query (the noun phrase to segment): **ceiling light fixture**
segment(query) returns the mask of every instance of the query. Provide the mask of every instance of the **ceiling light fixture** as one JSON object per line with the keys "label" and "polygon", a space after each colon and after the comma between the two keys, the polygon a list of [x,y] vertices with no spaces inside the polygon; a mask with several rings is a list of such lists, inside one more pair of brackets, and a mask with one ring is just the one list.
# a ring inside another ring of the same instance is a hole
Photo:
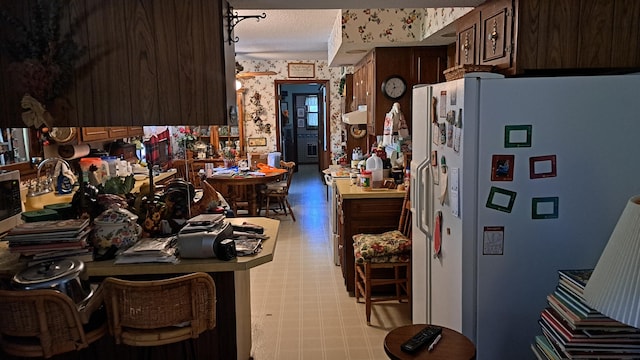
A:
{"label": "ceiling light fixture", "polygon": [[227,10],[227,21],[228,41],[229,45],[230,45],[239,41],[239,38],[233,36],[233,30],[236,25],[240,22],[246,19],[250,18],[254,18],[258,21],[266,18],[266,13],[263,12],[261,15],[252,15],[242,16],[235,12],[232,6],[229,6]]}

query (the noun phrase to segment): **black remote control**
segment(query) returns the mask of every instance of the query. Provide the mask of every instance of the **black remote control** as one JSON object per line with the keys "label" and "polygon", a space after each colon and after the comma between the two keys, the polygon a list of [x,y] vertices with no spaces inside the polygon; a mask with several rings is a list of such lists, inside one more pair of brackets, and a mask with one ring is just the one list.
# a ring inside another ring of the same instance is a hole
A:
{"label": "black remote control", "polygon": [[407,353],[414,353],[420,349],[424,346],[433,342],[442,332],[442,328],[437,326],[427,326],[411,338],[401,345],[401,350]]}

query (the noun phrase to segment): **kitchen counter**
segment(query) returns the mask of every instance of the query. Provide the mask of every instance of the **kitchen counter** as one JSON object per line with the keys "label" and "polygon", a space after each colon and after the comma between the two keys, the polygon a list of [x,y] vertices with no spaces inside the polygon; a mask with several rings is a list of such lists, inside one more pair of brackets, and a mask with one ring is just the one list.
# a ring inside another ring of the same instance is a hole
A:
{"label": "kitchen counter", "polygon": [[[43,209],[45,205],[64,203],[71,203],[74,193],[60,195],[52,192],[37,196],[31,197],[27,196],[28,189],[24,188],[21,191],[21,195],[25,211],[30,211]],[[160,183],[175,176],[177,172],[175,168],[170,170],[163,172],[156,176],[154,176],[154,183]],[[140,191],[140,187],[144,184],[148,184],[149,180],[148,176],[144,179],[136,181],[131,193],[137,193]]]}
{"label": "kitchen counter", "polygon": [[403,190],[380,188],[376,188],[366,191],[362,187],[350,184],[350,179],[346,178],[334,178],[338,192],[343,199],[374,199],[397,198],[404,198],[405,191]]}
{"label": "kitchen counter", "polygon": [[[93,281],[99,281],[106,276],[131,277],[166,275],[175,275],[200,271],[211,274],[216,286],[216,328],[203,334],[196,340],[201,358],[230,359],[249,359],[251,347],[251,320],[250,269],[273,260],[280,221],[262,217],[251,218],[229,218],[228,222],[240,224],[245,221],[262,226],[269,238],[264,242],[262,252],[250,256],[240,257],[230,261],[223,261],[216,259],[183,259],[177,264],[126,264],[114,265],[113,261],[89,262],[85,263],[88,276]],[[135,360],[136,353],[115,345],[110,337],[104,337],[95,344],[96,350],[106,359]],[[0,242],[0,276],[7,278],[24,268],[25,264],[21,262],[7,263],[7,242]],[[176,347],[161,347],[156,350],[177,356],[173,351],[180,352],[183,348],[178,343]],[[152,349],[152,358],[153,354],[156,349]]]}

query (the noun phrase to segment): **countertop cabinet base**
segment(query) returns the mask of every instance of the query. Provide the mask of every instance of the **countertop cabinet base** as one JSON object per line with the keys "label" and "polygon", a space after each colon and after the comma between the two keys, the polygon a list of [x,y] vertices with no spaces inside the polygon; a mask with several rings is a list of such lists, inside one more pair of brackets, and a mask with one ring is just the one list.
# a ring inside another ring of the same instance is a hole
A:
{"label": "countertop cabinet base", "polygon": [[339,243],[341,246],[339,250],[341,266],[346,288],[350,295],[354,295],[355,287],[355,261],[352,236],[361,233],[370,233],[374,234],[397,229],[401,212],[403,202],[403,198],[367,199],[344,199],[340,197],[338,206],[340,210],[339,229],[340,238]]}

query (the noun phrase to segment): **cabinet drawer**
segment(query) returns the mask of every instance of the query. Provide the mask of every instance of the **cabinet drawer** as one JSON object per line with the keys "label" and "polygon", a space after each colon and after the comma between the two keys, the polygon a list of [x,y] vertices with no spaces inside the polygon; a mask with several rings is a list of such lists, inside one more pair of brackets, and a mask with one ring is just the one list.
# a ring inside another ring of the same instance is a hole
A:
{"label": "cabinet drawer", "polygon": [[110,127],[109,126],[108,131],[109,138],[123,138],[128,137],[128,127]]}
{"label": "cabinet drawer", "polygon": [[85,142],[99,141],[103,140],[108,139],[108,127],[82,127],[82,141]]}

